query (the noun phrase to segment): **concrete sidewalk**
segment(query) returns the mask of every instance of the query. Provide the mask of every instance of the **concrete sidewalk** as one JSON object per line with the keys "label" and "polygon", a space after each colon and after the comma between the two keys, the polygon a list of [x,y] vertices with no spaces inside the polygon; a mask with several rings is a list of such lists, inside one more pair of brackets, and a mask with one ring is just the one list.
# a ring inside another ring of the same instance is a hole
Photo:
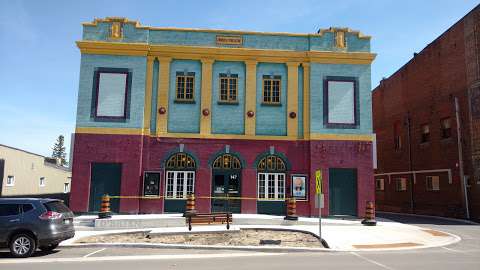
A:
{"label": "concrete sidewalk", "polygon": [[[462,240],[458,236],[443,232],[400,223],[387,220],[377,220],[377,226],[362,226],[359,220],[347,220],[327,218],[322,218],[322,237],[329,245],[331,251],[359,251],[398,250],[437,247],[452,244]],[[88,230],[77,231],[75,238],[62,242],[61,246],[76,246],[75,242],[81,238],[96,235],[144,231],[157,234],[168,233],[188,233],[188,229],[185,225],[185,219],[177,214],[167,214],[165,215],[120,215],[114,216],[110,219],[94,220],[94,225],[102,225],[99,230],[95,230],[96,226]],[[308,232],[317,235],[319,231],[318,218],[301,218],[297,221],[285,221],[282,217],[278,216],[239,214],[234,214],[231,230],[239,230],[243,228],[281,229]],[[226,231],[226,225],[201,225],[193,227],[192,232],[217,232]],[[114,229],[115,224],[120,226],[133,225],[132,221],[143,225],[155,223],[165,225],[147,228],[129,229]],[[144,244],[149,247],[155,246],[162,247],[193,248],[198,246],[185,245],[151,244]],[[78,224],[86,224],[85,220],[95,217],[79,217],[74,221]],[[259,250],[269,249],[273,247],[251,246],[251,250]],[[322,250],[317,248],[296,248],[293,250]],[[229,248],[236,249],[239,247],[232,247],[218,246],[209,248]],[[281,250],[286,248],[274,247],[274,249]],[[245,250],[250,247],[240,247]],[[128,244],[138,246],[142,244]],[[180,223],[182,226],[173,226]],[[108,223],[112,224],[112,226],[105,225]]]}

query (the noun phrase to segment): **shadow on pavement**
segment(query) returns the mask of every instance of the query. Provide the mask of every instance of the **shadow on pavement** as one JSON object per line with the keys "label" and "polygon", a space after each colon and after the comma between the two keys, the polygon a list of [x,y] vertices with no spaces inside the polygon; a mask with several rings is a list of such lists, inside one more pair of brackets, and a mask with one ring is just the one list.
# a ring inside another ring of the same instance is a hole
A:
{"label": "shadow on pavement", "polygon": [[466,222],[459,220],[458,221],[445,219],[438,217],[432,217],[420,216],[408,215],[392,213],[383,213],[377,212],[376,216],[380,218],[390,219],[391,220],[402,223],[416,225],[422,224],[445,225],[460,225],[479,226],[479,224],[475,224]]}

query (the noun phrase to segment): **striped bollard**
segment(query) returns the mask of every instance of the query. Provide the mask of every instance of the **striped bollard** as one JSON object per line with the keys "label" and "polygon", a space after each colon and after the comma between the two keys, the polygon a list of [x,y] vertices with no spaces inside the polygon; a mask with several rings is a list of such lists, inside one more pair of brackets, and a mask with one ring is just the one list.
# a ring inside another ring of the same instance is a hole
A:
{"label": "striped bollard", "polygon": [[287,205],[287,213],[284,219],[287,220],[298,220],[298,216],[296,214],[296,202],[295,198],[288,198],[286,199]]}
{"label": "striped bollard", "polygon": [[374,226],[376,225],[375,214],[375,207],[373,202],[371,201],[367,201],[366,206],[365,217],[362,221],[361,223],[366,226]]}
{"label": "striped bollard", "polygon": [[109,218],[111,217],[110,206],[110,196],[107,194],[106,194],[102,196],[102,200],[100,212],[99,211],[98,217],[101,219],[105,218]]}
{"label": "striped bollard", "polygon": [[184,215],[185,217],[192,216],[196,214],[195,205],[195,198],[194,194],[188,194],[187,196],[185,212]]}

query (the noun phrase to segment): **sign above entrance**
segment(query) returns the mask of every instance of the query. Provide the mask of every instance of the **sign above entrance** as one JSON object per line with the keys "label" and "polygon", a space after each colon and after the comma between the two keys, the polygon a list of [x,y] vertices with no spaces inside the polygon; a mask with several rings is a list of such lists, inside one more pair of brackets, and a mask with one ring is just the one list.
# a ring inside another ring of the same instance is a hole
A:
{"label": "sign above entrance", "polygon": [[241,45],[243,44],[243,40],[242,36],[238,35],[217,35],[216,38],[216,44],[219,45]]}
{"label": "sign above entrance", "polygon": [[322,177],[321,170],[317,170],[315,173],[316,183],[316,194],[321,194],[322,192]]}

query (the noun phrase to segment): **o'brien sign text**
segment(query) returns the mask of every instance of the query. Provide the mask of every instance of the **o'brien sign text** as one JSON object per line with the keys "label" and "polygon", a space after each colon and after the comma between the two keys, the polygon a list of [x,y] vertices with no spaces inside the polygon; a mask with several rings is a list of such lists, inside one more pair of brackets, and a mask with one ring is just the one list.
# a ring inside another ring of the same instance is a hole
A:
{"label": "o'brien sign text", "polygon": [[219,45],[242,45],[242,38],[241,36],[233,35],[226,36],[224,35],[217,35],[216,38],[216,44]]}

